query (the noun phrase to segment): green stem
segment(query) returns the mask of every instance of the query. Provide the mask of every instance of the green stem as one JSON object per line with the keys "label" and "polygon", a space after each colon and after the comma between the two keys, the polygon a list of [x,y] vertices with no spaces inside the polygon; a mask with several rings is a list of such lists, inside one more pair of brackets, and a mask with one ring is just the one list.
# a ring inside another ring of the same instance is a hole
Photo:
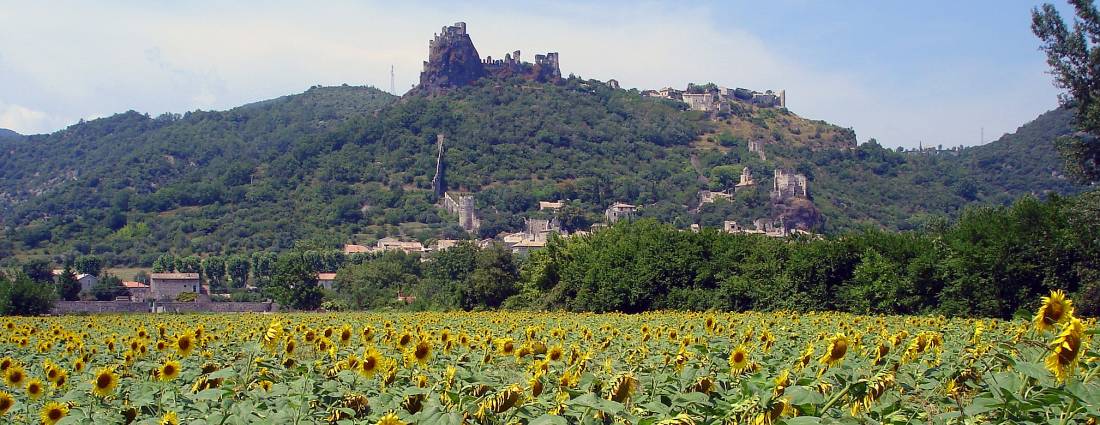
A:
{"label": "green stem", "polygon": [[852,387],[852,384],[848,384],[841,392],[837,394],[824,405],[819,413],[822,417],[827,411],[840,401],[841,398],[849,392]]}

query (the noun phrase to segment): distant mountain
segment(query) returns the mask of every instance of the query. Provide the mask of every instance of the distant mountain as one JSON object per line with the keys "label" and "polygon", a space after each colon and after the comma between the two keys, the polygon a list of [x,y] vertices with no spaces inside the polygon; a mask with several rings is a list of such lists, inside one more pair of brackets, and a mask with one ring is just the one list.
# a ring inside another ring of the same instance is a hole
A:
{"label": "distant mountain", "polygon": [[1007,134],[993,142],[965,150],[961,158],[973,172],[973,176],[991,187],[1000,189],[1006,194],[1026,192],[1036,194],[1051,191],[1066,193],[1081,190],[1062,174],[1062,161],[1051,142],[1057,138],[1072,133],[1074,114],[1072,110],[1060,108],[1045,113],[1019,128],[1013,133]]}
{"label": "distant mountain", "polygon": [[[1069,113],[1054,110],[995,142],[974,149],[901,152],[871,142],[856,146],[853,130],[801,117],[787,109],[733,101],[724,112],[690,111],[686,103],[619,89],[614,83],[577,78],[542,78],[557,67],[557,55],[536,57],[535,65],[518,61],[518,55],[503,62],[484,61],[480,73],[463,76],[459,68],[432,64],[424,69],[432,87],[399,98],[370,87],[314,87],[305,92],[222,111],[201,111],[152,117],[132,111],[77,124],[52,134],[0,141],[0,257],[96,253],[112,264],[150,264],[160,253],[227,253],[288,249],[298,244],[335,247],[348,242],[367,243],[387,235],[420,239],[486,237],[523,230],[525,218],[549,217],[538,201],[568,200],[568,207],[556,214],[567,228],[583,229],[603,219],[603,210],[617,201],[640,205],[639,214],[686,228],[690,225],[721,226],[729,219],[749,228],[756,219],[831,233],[873,226],[894,229],[913,229],[938,216],[953,217],[970,204],[1002,204],[1027,193],[1072,193],[1081,189],[1060,176],[1053,139],[1069,132]],[[438,204],[431,180],[442,168],[447,191],[474,194],[481,225],[477,235],[469,235]],[[476,51],[459,54],[433,48],[434,57],[477,61]],[[442,164],[437,167],[439,135],[443,140]],[[450,37],[466,43],[456,24]]]}
{"label": "distant mountain", "polygon": [[12,130],[0,128],[0,140],[21,140],[24,136]]}

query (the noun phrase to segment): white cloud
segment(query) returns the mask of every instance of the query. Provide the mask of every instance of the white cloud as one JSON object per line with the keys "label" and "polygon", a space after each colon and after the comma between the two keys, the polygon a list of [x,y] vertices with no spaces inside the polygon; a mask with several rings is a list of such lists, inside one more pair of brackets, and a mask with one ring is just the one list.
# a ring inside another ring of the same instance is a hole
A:
{"label": "white cloud", "polygon": [[6,104],[0,101],[0,128],[4,128],[16,131],[25,134],[35,133],[49,129],[47,124],[50,118],[43,112],[18,105]]}

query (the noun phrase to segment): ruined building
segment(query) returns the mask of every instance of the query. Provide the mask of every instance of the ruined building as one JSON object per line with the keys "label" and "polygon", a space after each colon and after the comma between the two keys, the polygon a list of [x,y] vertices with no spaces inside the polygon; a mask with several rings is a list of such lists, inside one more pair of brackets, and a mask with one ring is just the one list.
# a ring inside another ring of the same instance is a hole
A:
{"label": "ruined building", "polygon": [[739,183],[736,184],[735,188],[735,192],[754,186],[756,183],[752,176],[750,168],[746,166],[742,170],[740,177]]}
{"label": "ruined building", "polygon": [[480,228],[480,220],[477,214],[474,196],[469,194],[453,195],[448,191],[442,198],[442,205],[444,209],[450,213],[458,216],[460,227],[471,233],[476,234]]}
{"label": "ruined building", "polygon": [[772,199],[783,199],[797,197],[804,198],[808,198],[807,180],[804,174],[793,173],[777,168],[774,172]]}
{"label": "ruined building", "polygon": [[565,234],[561,226],[560,222],[557,218],[543,219],[527,218],[525,221],[524,240],[530,241],[545,242],[549,240],[551,234]]}
{"label": "ruined building", "polygon": [[506,54],[504,59],[481,58],[467,33],[465,22],[458,22],[453,25],[444,27],[429,43],[429,53],[428,60],[424,62],[419,84],[414,92],[433,94],[452,88],[468,85],[481,78],[486,77],[506,78],[517,77],[540,82],[555,82],[561,79],[557,52],[535,55],[535,63],[522,62],[519,50]]}

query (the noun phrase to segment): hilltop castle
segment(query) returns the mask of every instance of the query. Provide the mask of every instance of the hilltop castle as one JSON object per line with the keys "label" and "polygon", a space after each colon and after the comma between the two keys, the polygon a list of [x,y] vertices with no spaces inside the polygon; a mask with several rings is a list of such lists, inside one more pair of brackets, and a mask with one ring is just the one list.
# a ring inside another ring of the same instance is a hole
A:
{"label": "hilltop castle", "polygon": [[494,60],[491,56],[481,59],[468,34],[465,22],[458,22],[451,26],[446,26],[429,41],[429,59],[423,62],[423,69],[420,75],[420,83],[414,91],[430,93],[438,93],[450,88],[468,85],[481,78],[488,77],[504,78],[517,77],[540,82],[555,82],[561,79],[557,52],[535,55],[535,63],[522,62],[520,50],[505,54],[504,58]]}

